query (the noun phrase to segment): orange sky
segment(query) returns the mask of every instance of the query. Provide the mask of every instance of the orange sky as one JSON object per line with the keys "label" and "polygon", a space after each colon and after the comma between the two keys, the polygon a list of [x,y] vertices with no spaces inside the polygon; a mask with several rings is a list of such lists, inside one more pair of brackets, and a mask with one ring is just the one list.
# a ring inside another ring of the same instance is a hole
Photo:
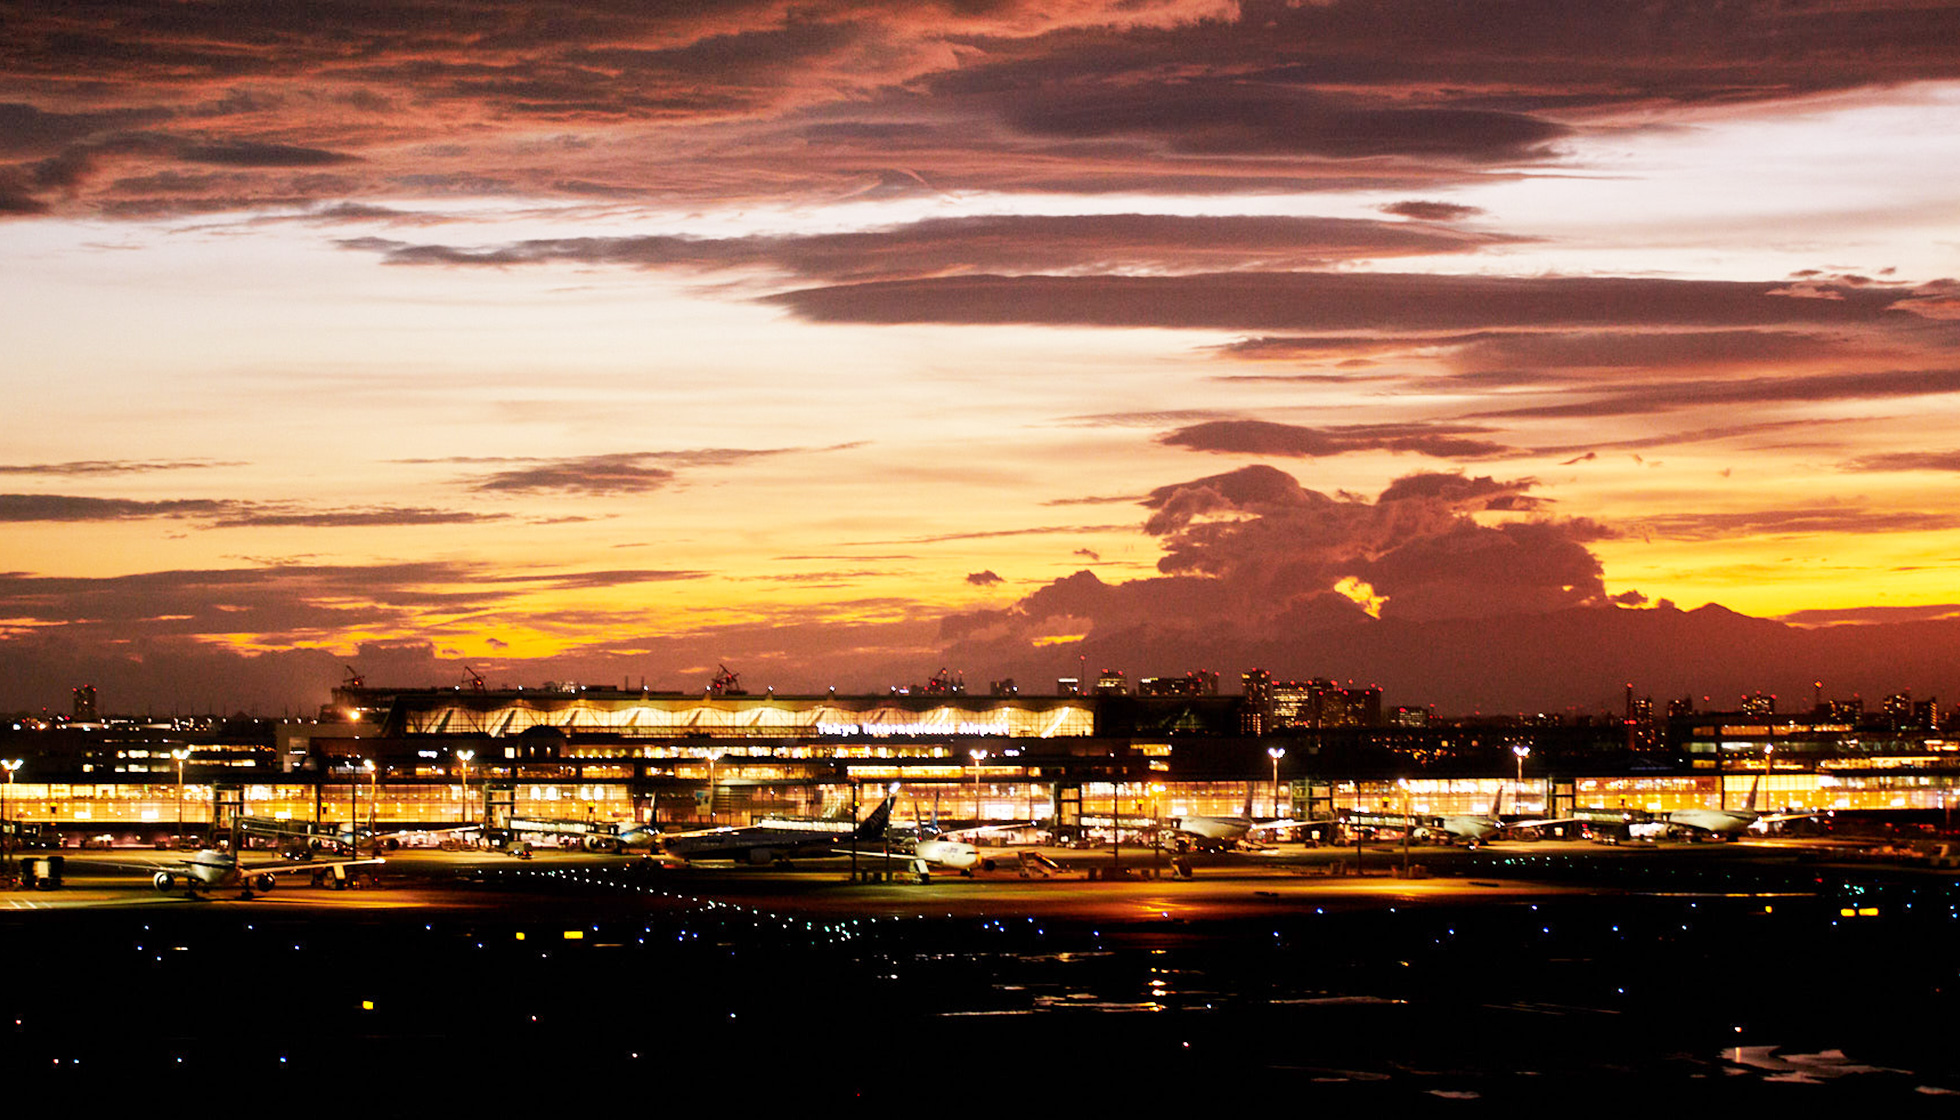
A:
{"label": "orange sky", "polygon": [[[1346,676],[1317,627],[1425,627],[1706,605],[1805,624],[1956,616],[1956,202],[1949,169],[1960,164],[1960,12],[1833,2],[1749,14],[1633,4],[999,4],[703,4],[669,17],[635,4],[429,3],[378,21],[313,5],[67,4],[25,14],[0,45],[0,269],[4,269],[10,433],[0,461],[0,708],[59,704],[69,684],[104,678],[107,706],[230,703],[212,674],[236,676],[238,704],[305,707],[353,660],[448,683],[463,662],[518,683],[571,676],[695,689],[723,659],[784,690],[921,681],[951,658],[975,681],[1111,661],[1139,677],[1276,657],[1281,674]],[[1579,681],[1529,677],[1494,702],[1590,704],[1635,672],[1651,690],[1700,689],[1660,653]],[[1475,683],[1450,692],[1381,652],[1391,702],[1484,703]],[[1901,672],[1871,688],[1952,686]]]}

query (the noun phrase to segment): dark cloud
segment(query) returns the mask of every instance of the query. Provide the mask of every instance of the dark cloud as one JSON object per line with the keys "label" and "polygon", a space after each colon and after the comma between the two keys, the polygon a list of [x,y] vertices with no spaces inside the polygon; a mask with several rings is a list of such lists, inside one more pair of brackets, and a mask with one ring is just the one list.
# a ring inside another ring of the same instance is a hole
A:
{"label": "dark cloud", "polygon": [[235,461],[201,460],[77,460],[57,463],[29,464],[0,464],[0,475],[21,475],[62,477],[91,475],[203,469],[244,465]]}
{"label": "dark cloud", "polygon": [[1345,260],[1473,251],[1512,239],[1365,220],[1266,216],[1189,217],[1141,214],[1057,216],[984,216],[925,220],[880,230],[820,235],[762,235],[722,239],[670,236],[537,240],[480,248],[404,243],[375,238],[352,238],[339,242],[345,248],[383,253],[386,262],[405,265],[504,266],[561,262],[655,268],[765,267],[797,275],[838,280],[1004,270],[1012,272],[1129,268],[1187,271],[1222,267],[1289,268]]}
{"label": "dark cloud", "polygon": [[210,517],[222,515],[235,508],[233,503],[212,500],[188,499],[155,501],[42,494],[0,494],[0,522],[62,522],[113,521],[165,517],[169,518]]}
{"label": "dark cloud", "polygon": [[0,618],[35,623],[35,632],[59,632],[116,641],[171,636],[207,639],[242,635],[274,645],[327,641],[354,630],[430,633],[462,613],[508,607],[514,596],[535,592],[611,587],[700,578],[704,572],[641,570],[574,572],[543,570],[512,572],[474,563],[429,562],[362,566],[285,564],[229,569],[157,571],[114,577],[43,577],[17,573],[0,574]]}
{"label": "dark cloud", "polygon": [[542,575],[526,573],[482,576],[485,581],[494,584],[520,584],[548,590],[573,590],[630,586],[639,584],[697,579],[706,577],[708,573],[696,570],[664,569],[623,569]]}
{"label": "dark cloud", "polygon": [[1841,360],[1860,344],[1844,336],[1818,332],[1783,330],[1725,330],[1717,331],[1588,331],[1521,333],[1491,333],[1464,339],[1452,362],[1467,369],[1608,370],[1668,368],[1722,368],[1811,362],[1822,359]]}
{"label": "dark cloud", "polygon": [[674,480],[675,472],[650,465],[650,456],[641,452],[598,455],[552,462],[495,472],[472,483],[470,489],[482,492],[522,493],[558,493],[603,496],[642,493],[661,488]]}
{"label": "dark cloud", "polygon": [[1435,201],[1408,200],[1384,205],[1378,208],[1383,212],[1417,220],[1442,222],[1462,220],[1485,213],[1479,207]]}
{"label": "dark cloud", "polygon": [[1129,138],[1160,144],[1173,153],[1197,155],[1306,155],[1345,160],[1385,156],[1420,156],[1476,162],[1533,160],[1550,156],[1550,143],[1569,134],[1567,126],[1524,113],[1448,107],[1397,107],[1299,88],[1249,86],[1238,81],[1196,79],[1138,87],[1074,89],[1069,96],[1030,99],[1015,105],[1006,119],[1021,133],[1072,140]]}
{"label": "dark cloud", "polygon": [[[1947,5],[1656,5],[1625,0],[1573,5],[1537,0],[1495,5],[1406,0],[1369,4],[1168,0],[1162,3],[935,3],[741,0],[693,5],[534,5],[513,0],[402,5],[151,4],[102,1],[12,8],[0,57],[0,160],[0,206],[19,216],[69,206],[111,212],[192,213],[280,197],[299,207],[335,195],[292,188],[289,172],[333,165],[355,178],[337,197],[379,198],[419,178],[435,189],[575,198],[782,196],[955,189],[1114,192],[1264,192],[1332,187],[1405,192],[1404,214],[1453,217],[1419,196],[1471,178],[1494,161],[1540,160],[1571,134],[1626,123],[1646,126],[1675,106],[1726,106],[1954,78],[1960,19]],[[185,163],[249,172],[251,183],[145,198],[139,211],[118,211],[85,185],[75,197],[34,179],[23,161],[80,158],[83,149],[144,165],[138,175]]]}
{"label": "dark cloud", "polygon": [[1892,452],[1865,456],[1843,464],[1843,469],[1858,471],[1932,471],[1949,472],[1960,471],[1960,451],[1941,452]]}
{"label": "dark cloud", "polygon": [[297,511],[258,507],[245,507],[218,517],[212,524],[216,528],[310,527],[314,528],[398,526],[420,526],[446,524],[472,524],[507,520],[511,515],[500,513],[478,513],[427,508],[378,507],[374,508],[309,511]]}
{"label": "dark cloud", "polygon": [[211,144],[190,145],[179,149],[178,157],[191,163],[250,168],[289,168],[322,166],[352,161],[358,157],[345,153],[282,144],[238,140]]}
{"label": "dark cloud", "polygon": [[1960,604],[1927,604],[1923,605],[1888,607],[1869,607],[1803,610],[1780,616],[1778,620],[1800,626],[1874,625],[1894,623],[1960,619]]}
{"label": "dark cloud", "polygon": [[1473,415],[1478,418],[1604,417],[1658,413],[1707,406],[1816,402],[1852,399],[1876,399],[1936,395],[1960,392],[1960,369],[1931,369],[1800,376],[1662,381],[1576,401],[1484,411]]}
{"label": "dark cloud", "polygon": [[1162,443],[1201,451],[1298,457],[1322,457],[1354,452],[1382,450],[1414,453],[1443,458],[1487,458],[1512,453],[1512,449],[1496,443],[1466,437],[1488,433],[1493,429],[1467,425],[1433,424],[1378,424],[1317,428],[1255,420],[1224,420],[1209,422],[1175,430],[1160,437]]}
{"label": "dark cloud", "polygon": [[1111,584],[1084,570],[1038,589],[1007,609],[966,613],[947,620],[946,637],[976,651],[1026,651],[1055,634],[1174,644],[1176,634],[1212,646],[1260,642],[1304,617],[1355,625],[1377,609],[1382,620],[1403,622],[1553,611],[1605,600],[1600,565],[1585,544],[1612,534],[1591,521],[1517,517],[1513,511],[1494,525],[1477,520],[1480,513],[1529,510],[1531,483],[1445,473],[1416,474],[1399,479],[1372,501],[1352,495],[1331,496],[1302,487],[1290,474],[1257,465],[1154,489],[1140,503],[1151,512],[1143,527],[1163,548],[1155,576]]}
{"label": "dark cloud", "polygon": [[1671,539],[1698,540],[1768,536],[1829,536],[1841,534],[1946,532],[1960,526],[1960,513],[1866,508],[1862,506],[1822,504],[1795,508],[1652,515],[1638,519],[1629,529]]}
{"label": "dark cloud", "polygon": [[991,586],[1004,582],[1003,578],[990,570],[986,570],[969,574],[965,577],[967,583],[979,586]]}
{"label": "dark cloud", "polygon": [[802,289],[766,299],[814,322],[988,324],[1174,328],[1223,330],[1422,331],[1534,326],[1757,326],[1899,322],[1905,317],[1888,309],[1898,293],[1850,289],[1842,300],[1798,299],[1772,295],[1776,283],[1672,280],[1607,277],[1506,277],[1379,273],[1238,273],[1166,277],[975,276],[877,282]]}
{"label": "dark cloud", "polygon": [[800,452],[828,452],[854,449],[862,443],[845,443],[826,447],[761,449],[709,448],[670,451],[612,453],[558,460],[487,457],[403,460],[409,463],[521,463],[470,482],[470,489],[481,492],[582,494],[593,496],[642,493],[665,487],[677,478],[676,472],[661,463],[685,468],[726,466],[754,459]]}
{"label": "dark cloud", "polygon": [[[194,519],[216,529],[301,527],[316,528],[471,524],[506,520],[510,515],[424,508],[380,507],[316,510],[279,504],[207,499],[143,500],[40,494],[0,494],[0,522],[57,522],[118,521],[157,518]],[[117,470],[177,469],[175,464],[153,468],[146,466],[103,466],[81,463],[62,465],[64,473],[104,473]]]}

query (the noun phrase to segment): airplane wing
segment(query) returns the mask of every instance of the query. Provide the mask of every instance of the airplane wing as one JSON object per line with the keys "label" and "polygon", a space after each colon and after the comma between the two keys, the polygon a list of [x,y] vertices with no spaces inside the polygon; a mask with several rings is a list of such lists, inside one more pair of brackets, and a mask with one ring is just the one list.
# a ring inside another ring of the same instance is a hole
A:
{"label": "airplane wing", "polygon": [[382,856],[355,859],[294,861],[282,861],[275,863],[240,864],[238,870],[241,875],[250,876],[265,874],[279,875],[328,871],[338,868],[386,864],[386,860]]}
{"label": "airplane wing", "polygon": [[1790,820],[1809,819],[1821,815],[1824,810],[1814,811],[1793,811],[1781,813],[1762,813],[1757,818],[1756,823],[1765,825],[1785,822]]}
{"label": "airplane wing", "polygon": [[1503,828],[1533,829],[1578,822],[1581,818],[1568,816],[1561,818],[1541,818],[1506,820],[1502,822]]}
{"label": "airplane wing", "polygon": [[1038,820],[1027,820],[1023,821],[1013,821],[991,822],[935,832],[930,835],[940,839],[963,839],[995,833],[1019,831],[1040,826],[1045,822]]}

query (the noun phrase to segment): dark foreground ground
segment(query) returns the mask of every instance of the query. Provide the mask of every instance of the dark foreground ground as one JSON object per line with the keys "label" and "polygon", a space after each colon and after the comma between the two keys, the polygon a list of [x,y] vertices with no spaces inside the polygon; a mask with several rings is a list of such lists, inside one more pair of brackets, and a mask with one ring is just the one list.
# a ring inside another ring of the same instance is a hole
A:
{"label": "dark foreground ground", "polygon": [[186,902],[78,874],[65,891],[5,896],[0,1075],[90,1116],[112,1105],[177,1109],[185,1098],[294,1114],[592,1114],[617,1108],[742,1116],[855,1102],[922,1113],[1245,1110],[1356,1105],[1446,1111],[1554,1107],[1574,1114],[1717,1105],[1959,1111],[1960,897],[1952,874],[1837,863],[1804,849],[1743,845],[1620,852],[1549,843],[1418,855],[1430,878],[1391,879],[1385,851],[1367,878],[1323,876],[1327,854],[1203,867],[1193,883],[987,880],[864,885],[836,873],[658,871],[630,861],[556,857],[523,863],[430,857],[396,860],[380,889],[340,892],[280,889],[259,900]]}

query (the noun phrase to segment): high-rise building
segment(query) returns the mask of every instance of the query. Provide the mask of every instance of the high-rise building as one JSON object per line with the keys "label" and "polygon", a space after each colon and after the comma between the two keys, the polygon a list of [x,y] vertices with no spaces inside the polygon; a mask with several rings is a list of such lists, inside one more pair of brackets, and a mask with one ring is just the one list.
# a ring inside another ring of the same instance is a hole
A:
{"label": "high-rise building", "polygon": [[72,691],[72,718],[76,723],[99,721],[96,688],[92,685],[76,686]]}

